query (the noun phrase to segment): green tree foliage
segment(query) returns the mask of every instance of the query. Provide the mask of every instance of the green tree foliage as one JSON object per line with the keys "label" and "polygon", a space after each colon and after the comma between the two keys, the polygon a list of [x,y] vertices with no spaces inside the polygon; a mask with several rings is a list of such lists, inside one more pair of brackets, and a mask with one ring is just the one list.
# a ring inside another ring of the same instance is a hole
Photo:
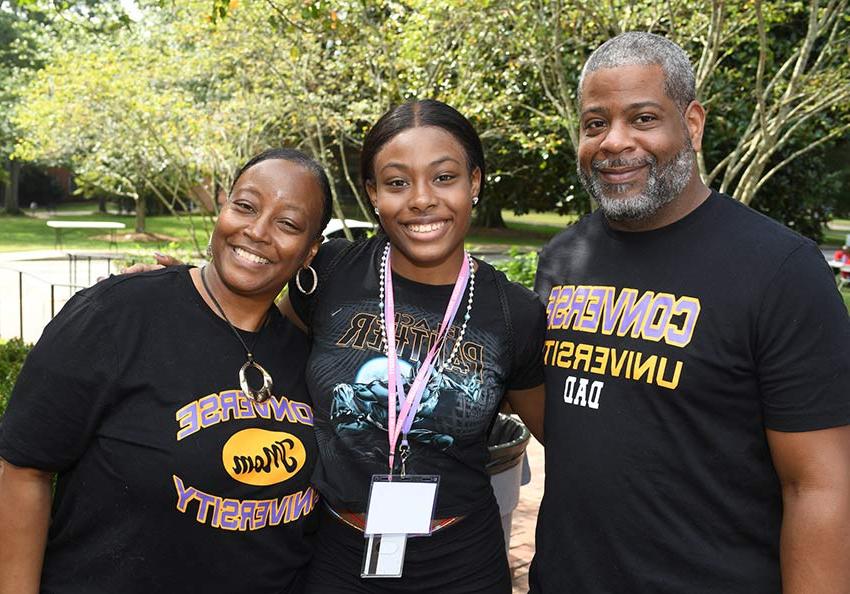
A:
{"label": "green tree foliage", "polygon": [[0,418],[5,411],[7,404],[18,375],[31,346],[26,344],[19,339],[13,339],[6,341],[0,341]]}
{"label": "green tree foliage", "polygon": [[50,20],[45,64],[15,98],[19,158],[72,164],[83,193],[127,195],[141,204],[148,195],[182,217],[193,201],[214,213],[216,195],[228,186],[234,168],[250,154],[272,145],[300,146],[322,162],[334,179],[336,213],[344,196],[354,197],[364,218],[371,210],[359,186],[356,155],[368,126],[389,107],[407,99],[430,97],[448,102],[470,117],[482,136],[488,158],[488,193],[477,211],[478,223],[499,226],[501,209],[586,212],[592,205],[574,176],[577,123],[576,85],[580,68],[589,53],[604,40],[624,30],[641,29],[667,34],[688,50],[696,62],[699,92],[709,111],[705,149],[699,163],[704,176],[711,183],[789,222],[814,211],[806,205],[821,204],[826,213],[834,183],[809,184],[805,201],[788,194],[778,209],[776,185],[799,179],[814,168],[803,165],[846,138],[850,117],[847,0],[691,0],[682,3],[663,0],[370,0],[146,0],[137,3],[140,13],[130,20],[117,3],[69,2],[62,19]]}
{"label": "green tree foliage", "polygon": [[[841,216],[842,199],[846,190],[845,172],[830,165],[825,150],[818,147],[803,157],[790,163],[764,184],[762,195],[770,199],[758,199],[753,202],[753,207],[800,233],[817,240],[822,238],[824,225],[835,216]],[[834,197],[824,201],[823,196]]]}
{"label": "green tree foliage", "polygon": [[537,269],[538,259],[538,253],[534,251],[522,253],[515,248],[511,248],[509,252],[506,260],[496,263],[495,267],[499,270],[505,273],[509,280],[516,282],[521,284],[529,289],[533,289]]}
{"label": "green tree foliage", "polygon": [[772,1],[758,0],[695,0],[684,2],[617,0],[595,3],[578,0],[529,0],[511,3],[518,34],[506,37],[520,61],[537,76],[525,78],[534,82],[543,102],[527,106],[529,111],[538,115],[538,123],[560,131],[562,139],[555,150],[573,152],[577,144],[577,108],[575,92],[579,71],[588,53],[606,39],[626,30],[647,30],[668,36],[686,49],[696,64],[698,95],[708,109],[707,133],[699,165],[707,182],[747,203],[756,200],[772,200],[772,193],[758,191],[789,164],[819,147],[830,146],[847,136],[850,125],[850,14],[847,0]]}
{"label": "green tree foliage", "polygon": [[12,214],[18,212],[18,195],[17,190],[20,171],[20,162],[14,162],[10,160],[18,133],[9,116],[20,99],[21,92],[31,73],[41,65],[40,48],[44,22],[35,15],[29,15],[14,1],[0,0],[0,194],[4,199],[6,212]]}
{"label": "green tree foliage", "polygon": [[23,159],[70,163],[75,172],[77,184],[84,196],[104,193],[131,198],[137,203],[137,231],[144,231],[144,197],[153,196],[177,216],[192,212],[189,203],[195,201],[215,211],[215,191],[229,182],[233,163],[249,153],[268,124],[268,93],[251,91],[255,81],[242,75],[237,66],[241,57],[250,61],[251,45],[233,39],[234,30],[218,31],[196,14],[197,6],[170,12],[153,7],[140,24],[95,32],[72,24],[64,26],[60,49],[28,85],[26,107],[18,109],[15,121],[22,132],[16,153]]}

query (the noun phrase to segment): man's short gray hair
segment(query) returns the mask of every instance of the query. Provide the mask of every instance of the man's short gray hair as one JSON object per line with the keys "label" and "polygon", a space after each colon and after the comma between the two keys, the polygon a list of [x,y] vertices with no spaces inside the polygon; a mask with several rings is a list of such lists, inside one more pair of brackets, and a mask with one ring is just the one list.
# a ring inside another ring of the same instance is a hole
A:
{"label": "man's short gray hair", "polygon": [[665,92],[683,112],[696,97],[695,80],[692,66],[688,56],[682,48],[673,42],[659,35],[645,32],[625,32],[605,42],[592,53],[583,67],[578,86],[578,99],[581,104],[582,87],[586,76],[596,70],[634,65],[659,65],[665,76]]}

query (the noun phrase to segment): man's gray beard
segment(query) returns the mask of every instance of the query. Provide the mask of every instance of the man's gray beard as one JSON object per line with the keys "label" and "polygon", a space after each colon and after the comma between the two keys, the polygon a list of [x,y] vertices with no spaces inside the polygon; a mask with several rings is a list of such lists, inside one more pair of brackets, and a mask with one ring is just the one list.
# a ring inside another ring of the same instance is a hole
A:
{"label": "man's gray beard", "polygon": [[[579,164],[577,168],[580,182],[596,201],[606,218],[613,221],[640,220],[650,217],[681,194],[691,178],[695,158],[690,139],[686,137],[686,145],[659,171],[656,158],[651,155],[635,160],[624,160],[620,159],[592,161],[590,173],[586,173]],[[634,167],[649,164],[646,186],[641,193],[631,197],[620,196],[631,188],[631,184],[607,184],[601,180],[598,172],[600,168],[619,167]]]}

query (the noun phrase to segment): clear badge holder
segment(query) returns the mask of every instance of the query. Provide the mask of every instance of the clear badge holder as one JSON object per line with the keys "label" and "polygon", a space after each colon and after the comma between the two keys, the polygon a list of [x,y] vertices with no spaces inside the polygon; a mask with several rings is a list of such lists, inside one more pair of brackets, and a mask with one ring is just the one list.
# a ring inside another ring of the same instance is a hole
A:
{"label": "clear badge holder", "polygon": [[367,507],[365,532],[366,541],[361,578],[398,578],[402,576],[407,538],[413,536],[430,536],[439,482],[439,475],[373,475]]}

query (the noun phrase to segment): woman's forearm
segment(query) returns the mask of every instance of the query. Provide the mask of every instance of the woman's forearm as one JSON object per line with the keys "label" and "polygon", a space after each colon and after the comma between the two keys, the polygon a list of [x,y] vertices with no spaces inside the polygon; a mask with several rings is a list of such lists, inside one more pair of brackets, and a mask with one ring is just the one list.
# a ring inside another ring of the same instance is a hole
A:
{"label": "woman's forearm", "polygon": [[523,422],[537,440],[544,445],[544,412],[545,392],[544,385],[542,384],[530,389],[515,391],[507,391],[506,398],[511,407],[512,412],[518,414]]}
{"label": "woman's forearm", "polygon": [[49,522],[51,499],[51,474],[33,469],[17,467],[0,458],[0,594],[36,594],[39,590],[40,578]]}

